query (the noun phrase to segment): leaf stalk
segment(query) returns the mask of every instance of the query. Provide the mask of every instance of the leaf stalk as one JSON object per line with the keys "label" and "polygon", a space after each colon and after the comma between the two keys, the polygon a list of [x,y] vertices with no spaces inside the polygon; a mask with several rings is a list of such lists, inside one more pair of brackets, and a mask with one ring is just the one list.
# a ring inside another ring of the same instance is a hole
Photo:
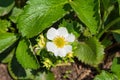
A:
{"label": "leaf stalk", "polygon": [[117,23],[120,22],[120,17],[118,17],[118,18],[112,21],[108,24],[107,24],[103,30],[99,33],[97,37],[98,39],[101,38],[101,37],[104,33],[105,32],[112,26]]}

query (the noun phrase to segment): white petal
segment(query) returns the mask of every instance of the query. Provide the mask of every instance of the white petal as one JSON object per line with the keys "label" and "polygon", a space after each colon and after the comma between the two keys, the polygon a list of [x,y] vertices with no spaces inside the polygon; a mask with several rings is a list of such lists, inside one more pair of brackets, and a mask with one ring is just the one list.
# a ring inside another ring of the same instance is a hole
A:
{"label": "white petal", "polygon": [[66,38],[67,41],[69,42],[73,42],[75,40],[75,36],[73,34],[69,34]]}
{"label": "white petal", "polygon": [[53,44],[55,43],[49,42],[48,41],[46,45],[47,51],[50,51],[54,53],[55,51],[56,53],[56,46]]}
{"label": "white petal", "polygon": [[54,51],[54,55],[57,56],[59,56],[57,55],[59,54],[57,50],[55,53]]}
{"label": "white petal", "polygon": [[53,40],[57,35],[58,33],[56,29],[54,28],[50,28],[47,33],[47,37],[49,40]]}
{"label": "white petal", "polygon": [[60,36],[64,36],[64,37],[68,36],[68,32],[66,28],[65,27],[61,27],[58,29],[58,33]]}
{"label": "white petal", "polygon": [[56,56],[65,57],[67,53],[66,53],[65,49],[57,49],[55,55]]}
{"label": "white petal", "polygon": [[70,45],[66,45],[64,48],[65,52],[68,53],[72,51],[72,46]]}

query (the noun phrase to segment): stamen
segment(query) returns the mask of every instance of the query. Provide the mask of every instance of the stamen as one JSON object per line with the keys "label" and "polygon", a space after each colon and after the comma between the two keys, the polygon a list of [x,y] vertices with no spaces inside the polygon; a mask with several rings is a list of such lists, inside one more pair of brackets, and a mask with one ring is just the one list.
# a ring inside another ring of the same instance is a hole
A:
{"label": "stamen", "polygon": [[59,48],[63,48],[67,43],[67,42],[63,36],[57,36],[56,39],[55,37],[53,41],[55,45]]}

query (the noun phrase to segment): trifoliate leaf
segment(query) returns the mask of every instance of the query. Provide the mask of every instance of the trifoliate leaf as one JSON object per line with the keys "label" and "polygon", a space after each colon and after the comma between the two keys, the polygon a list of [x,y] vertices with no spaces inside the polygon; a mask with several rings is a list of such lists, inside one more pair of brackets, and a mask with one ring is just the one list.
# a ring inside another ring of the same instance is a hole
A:
{"label": "trifoliate leaf", "polygon": [[17,47],[16,53],[16,57],[19,63],[25,68],[37,69],[39,66],[39,65],[35,57],[31,51],[29,47],[30,45],[30,44],[27,39],[24,39],[20,40],[20,41]]}
{"label": "trifoliate leaf", "polygon": [[101,62],[103,59],[104,53],[104,49],[100,42],[95,38],[91,38],[85,42],[82,42],[78,43],[77,47],[74,52],[75,56],[80,60],[83,62],[92,66],[97,66],[100,62],[101,64]]}
{"label": "trifoliate leaf", "polygon": [[100,5],[99,0],[72,0],[74,1],[70,0],[70,3],[73,9],[76,13],[81,21],[89,28],[91,33],[94,34],[97,32],[98,27],[100,23],[98,22],[100,22],[100,18],[99,9],[100,11],[99,5],[99,3]]}
{"label": "trifoliate leaf", "polygon": [[1,33],[0,31],[0,53],[3,51],[11,45],[17,40],[17,36],[15,34],[11,33]]}
{"label": "trifoliate leaf", "polygon": [[45,29],[49,27],[55,22],[59,19],[63,17],[67,12],[66,4],[68,3],[68,0],[50,0],[52,1],[48,0],[30,0],[26,3],[28,3],[23,12],[19,17],[18,22],[18,28],[20,32],[21,32],[23,36],[28,36],[26,37],[30,38],[38,34],[39,33],[40,33]]}

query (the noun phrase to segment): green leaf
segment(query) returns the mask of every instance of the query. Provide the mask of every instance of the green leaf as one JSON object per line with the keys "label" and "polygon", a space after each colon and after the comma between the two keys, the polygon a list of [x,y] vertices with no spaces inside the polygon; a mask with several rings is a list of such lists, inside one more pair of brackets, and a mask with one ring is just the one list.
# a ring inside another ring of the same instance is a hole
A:
{"label": "green leaf", "polygon": [[18,26],[19,30],[22,34],[24,36],[28,36],[26,37],[30,38],[38,34],[39,33],[40,33],[45,29],[49,27],[55,22],[59,19],[63,17],[67,12],[66,4],[68,3],[68,0],[51,0],[53,1],[47,0],[39,0],[33,1],[35,0],[29,0],[28,3],[28,4],[25,8],[23,12],[20,16],[18,20]]}
{"label": "green leaf", "polygon": [[115,39],[119,44],[120,42],[120,34],[114,33],[113,34],[113,35]]}
{"label": "green leaf", "polygon": [[118,80],[115,75],[110,73],[106,71],[102,71],[100,75],[98,75],[93,79],[96,80]]}
{"label": "green leaf", "polygon": [[14,80],[33,80],[34,78],[33,71],[30,69],[26,69],[22,67],[22,66],[17,60],[15,56],[15,54],[12,59],[9,63],[8,66],[8,70],[10,74]]}
{"label": "green leaf", "polygon": [[101,0],[102,4],[103,4],[103,8],[107,11],[109,8],[110,7],[113,5],[114,2],[115,4],[116,0]]}
{"label": "green leaf", "polygon": [[37,75],[34,80],[55,80],[53,73],[49,72],[45,73],[47,72],[42,72],[44,73],[38,73],[38,77]]}
{"label": "green leaf", "polygon": [[101,2],[103,3],[103,7],[106,11],[110,6],[110,1],[112,0],[101,0]]}
{"label": "green leaf", "polygon": [[120,0],[118,0],[119,8],[119,15],[120,13]]}
{"label": "green leaf", "polygon": [[29,47],[30,45],[30,44],[27,39],[23,39],[19,42],[16,52],[16,57],[18,61],[24,68],[29,68],[36,69],[40,66],[39,65],[35,57],[31,51]]}
{"label": "green leaf", "polygon": [[30,80],[34,80],[35,78],[35,73],[38,71],[35,72],[34,70],[30,69],[26,69],[25,72],[26,70],[26,75],[25,79]]}
{"label": "green leaf", "polygon": [[120,29],[116,29],[118,30],[111,30],[111,32],[120,34]]}
{"label": "green leaf", "polygon": [[113,42],[111,41],[109,37],[105,37],[101,42],[102,45],[104,45],[104,48],[109,47],[111,45],[112,45]]}
{"label": "green leaf", "polygon": [[103,61],[104,53],[104,49],[102,44],[101,46],[101,43],[95,38],[90,38],[89,40],[84,43],[85,42],[81,42],[77,45],[77,49],[75,49],[74,53],[77,58],[83,62],[92,66],[96,66],[95,67],[100,63],[101,63],[102,59]]}
{"label": "green leaf", "polygon": [[17,60],[15,56],[14,56],[10,62],[9,62],[8,66],[8,70],[10,74],[14,80],[23,79],[23,77],[26,77],[26,73],[25,70]]}
{"label": "green leaf", "polygon": [[74,0],[72,1],[70,0],[70,3],[72,7],[78,16],[81,21],[89,28],[91,33],[94,34],[96,33],[99,26],[100,19],[99,8],[99,0]]}
{"label": "green leaf", "polygon": [[13,0],[0,0],[0,16],[3,16],[9,13],[12,9],[15,3],[15,1]]}
{"label": "green leaf", "polygon": [[3,51],[11,45],[17,40],[17,36],[15,34],[11,33],[1,33],[0,31],[0,53]]}
{"label": "green leaf", "polygon": [[1,53],[6,55],[6,56],[2,61],[2,63],[6,63],[10,62],[13,57],[13,56],[15,52],[15,48],[12,50],[11,51],[8,55],[4,53]]}
{"label": "green leaf", "polygon": [[120,62],[120,57],[116,57],[118,58],[114,58],[111,68],[111,71],[115,73],[120,80],[120,64],[119,60]]}
{"label": "green leaf", "polygon": [[[102,20],[102,23],[107,22],[106,19],[107,21],[111,12],[114,8],[114,4],[113,3],[115,2],[112,2],[116,0],[100,0],[101,4],[101,8],[102,18],[101,16]],[[103,28],[104,28],[104,27],[103,26]]]}
{"label": "green leaf", "polygon": [[8,27],[10,27],[10,25],[11,25],[9,21],[5,20],[0,20],[0,32],[3,33],[7,32],[8,31]]}
{"label": "green leaf", "polygon": [[15,7],[12,11],[12,13],[9,18],[10,18],[11,21],[15,23],[17,22],[18,16],[22,13],[22,9]]}

